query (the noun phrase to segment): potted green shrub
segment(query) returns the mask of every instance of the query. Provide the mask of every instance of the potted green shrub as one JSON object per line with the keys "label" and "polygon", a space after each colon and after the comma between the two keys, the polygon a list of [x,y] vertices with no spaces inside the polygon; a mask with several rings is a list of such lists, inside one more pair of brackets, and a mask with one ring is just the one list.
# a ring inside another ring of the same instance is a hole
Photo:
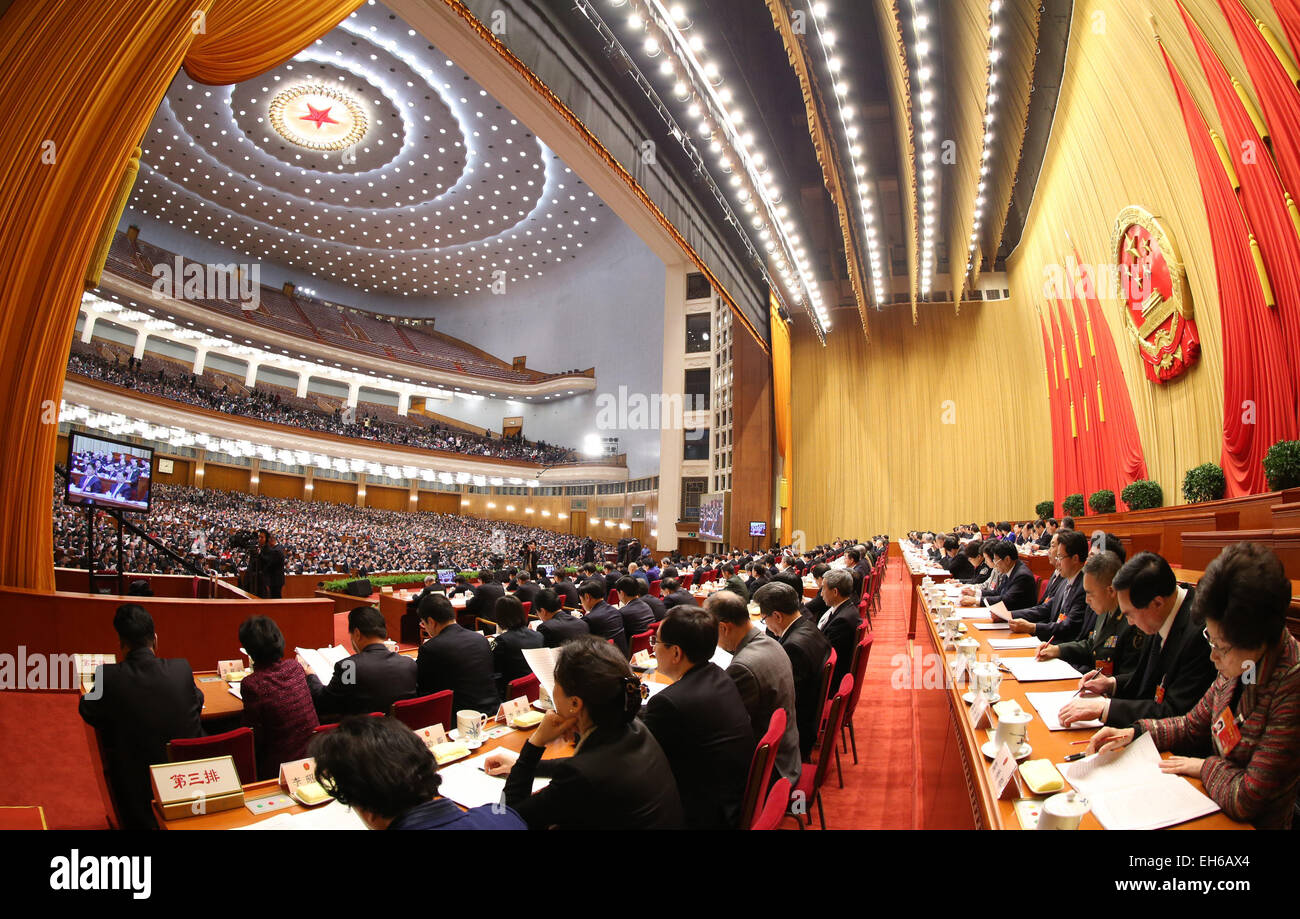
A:
{"label": "potted green shrub", "polygon": [[1153,480],[1148,479],[1135,481],[1124,487],[1121,493],[1121,498],[1130,510],[1138,510],[1163,507],[1163,493],[1159,484]]}
{"label": "potted green shrub", "polygon": [[1263,461],[1264,470],[1270,490],[1277,491],[1300,486],[1300,441],[1278,441],[1270,447]]}
{"label": "potted green shrub", "polygon": [[1040,519],[1045,519],[1053,517],[1055,512],[1055,505],[1053,500],[1046,500],[1038,503],[1035,508],[1036,515]]}
{"label": "potted green shrub", "polygon": [[1184,478],[1182,487],[1184,499],[1189,503],[1199,503],[1222,499],[1226,490],[1226,481],[1222,468],[1213,462],[1207,462],[1188,470]]}
{"label": "potted green shrub", "polygon": [[1084,515],[1085,509],[1084,499],[1081,493],[1075,493],[1067,496],[1062,502],[1062,507],[1065,514],[1069,516],[1079,517]]}
{"label": "potted green shrub", "polygon": [[1089,496],[1088,504],[1095,513],[1102,514],[1107,514],[1114,513],[1116,509],[1115,496],[1114,491],[1107,489],[1101,489]]}

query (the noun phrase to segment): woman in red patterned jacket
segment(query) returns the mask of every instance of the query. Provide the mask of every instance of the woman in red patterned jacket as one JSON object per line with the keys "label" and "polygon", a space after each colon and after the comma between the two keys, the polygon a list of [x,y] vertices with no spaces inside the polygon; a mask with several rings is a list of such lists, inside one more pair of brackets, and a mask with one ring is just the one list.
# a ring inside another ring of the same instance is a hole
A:
{"label": "woman in red patterned jacket", "polygon": [[277,624],[267,616],[253,616],[240,625],[239,640],[252,660],[255,670],[242,681],[241,692],[243,706],[242,725],[253,728],[259,780],[277,777],[280,764],[302,758],[319,722],[304,670],[294,657],[284,657],[285,640]]}
{"label": "woman in red patterned jacket", "polygon": [[1179,754],[1161,762],[1162,771],[1201,778],[1206,792],[1228,816],[1267,829],[1290,828],[1300,778],[1300,647],[1285,626],[1292,591],[1282,565],[1271,550],[1256,543],[1239,543],[1225,549],[1210,565],[1196,588],[1196,616],[1205,618],[1205,635],[1218,675],[1198,704],[1187,715],[1157,720],[1140,720],[1130,729],[1104,728],[1095,735],[1088,749],[1114,750],[1127,745],[1139,731],[1151,732],[1157,748]]}

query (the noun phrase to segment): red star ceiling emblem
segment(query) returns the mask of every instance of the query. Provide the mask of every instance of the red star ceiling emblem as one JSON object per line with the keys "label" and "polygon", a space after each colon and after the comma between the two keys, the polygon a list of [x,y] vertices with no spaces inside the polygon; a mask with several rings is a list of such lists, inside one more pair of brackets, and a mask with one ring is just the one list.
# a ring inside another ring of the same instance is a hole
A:
{"label": "red star ceiling emblem", "polygon": [[333,106],[317,109],[309,103],[305,103],[309,111],[308,115],[300,116],[300,120],[307,120],[315,123],[318,130],[322,127],[324,123],[340,124],[341,123],[329,117],[329,113]]}

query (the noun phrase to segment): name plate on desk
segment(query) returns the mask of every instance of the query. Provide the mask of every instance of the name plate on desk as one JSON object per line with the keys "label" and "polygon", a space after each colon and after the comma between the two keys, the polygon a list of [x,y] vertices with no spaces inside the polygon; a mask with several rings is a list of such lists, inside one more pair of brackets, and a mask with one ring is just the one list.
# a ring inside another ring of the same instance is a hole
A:
{"label": "name plate on desk", "polygon": [[313,806],[332,799],[320,785],[315,774],[316,766],[314,757],[308,757],[301,760],[283,763],[280,769],[279,784],[297,801],[307,806]]}
{"label": "name plate on desk", "polygon": [[430,750],[431,752],[434,747],[447,741],[447,736],[444,726],[440,724],[436,724],[418,730],[415,732]]}
{"label": "name plate on desk", "polygon": [[988,698],[983,692],[977,692],[969,713],[973,730],[991,727],[990,710],[990,703]]}
{"label": "name plate on desk", "polygon": [[530,711],[530,704],[527,696],[525,695],[506,701],[501,705],[499,714],[502,720],[507,724],[513,724],[516,717]]}
{"label": "name plate on desk", "polygon": [[150,765],[150,771],[154,797],[167,820],[193,816],[240,807],[244,802],[244,794],[232,755],[184,762]]}
{"label": "name plate on desk", "polygon": [[995,756],[990,769],[990,777],[995,795],[999,799],[1012,799],[1018,796],[1017,789],[1010,783],[1017,770],[1017,763],[1008,745],[1003,744]]}

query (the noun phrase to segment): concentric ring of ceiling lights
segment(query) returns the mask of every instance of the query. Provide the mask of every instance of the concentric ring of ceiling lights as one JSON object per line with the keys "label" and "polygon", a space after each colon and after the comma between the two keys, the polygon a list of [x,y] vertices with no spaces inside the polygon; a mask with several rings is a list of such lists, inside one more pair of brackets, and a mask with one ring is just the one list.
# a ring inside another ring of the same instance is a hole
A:
{"label": "concentric ring of ceiling lights", "polygon": [[[268,116],[274,130],[282,137],[299,146],[314,150],[337,151],[353,146],[365,136],[369,126],[369,121],[361,104],[350,94],[333,87],[314,84],[301,84],[281,91],[273,97],[268,107]],[[302,124],[303,120],[315,125],[314,129]]]}
{"label": "concentric ring of ceiling lights", "polygon": [[[462,296],[490,290],[502,270],[510,284],[529,281],[578,256],[601,236],[608,210],[562,162],[468,76],[379,3],[365,6],[292,60],[244,84],[213,88],[176,79],[146,134],[139,182],[133,191],[128,219],[144,218],[195,236],[202,243],[264,262],[276,262],[310,277],[335,281],[361,291],[420,296]],[[273,124],[268,109],[279,96],[292,101],[295,87],[331,88],[360,107],[368,127],[354,143],[327,150],[306,146]]]}

